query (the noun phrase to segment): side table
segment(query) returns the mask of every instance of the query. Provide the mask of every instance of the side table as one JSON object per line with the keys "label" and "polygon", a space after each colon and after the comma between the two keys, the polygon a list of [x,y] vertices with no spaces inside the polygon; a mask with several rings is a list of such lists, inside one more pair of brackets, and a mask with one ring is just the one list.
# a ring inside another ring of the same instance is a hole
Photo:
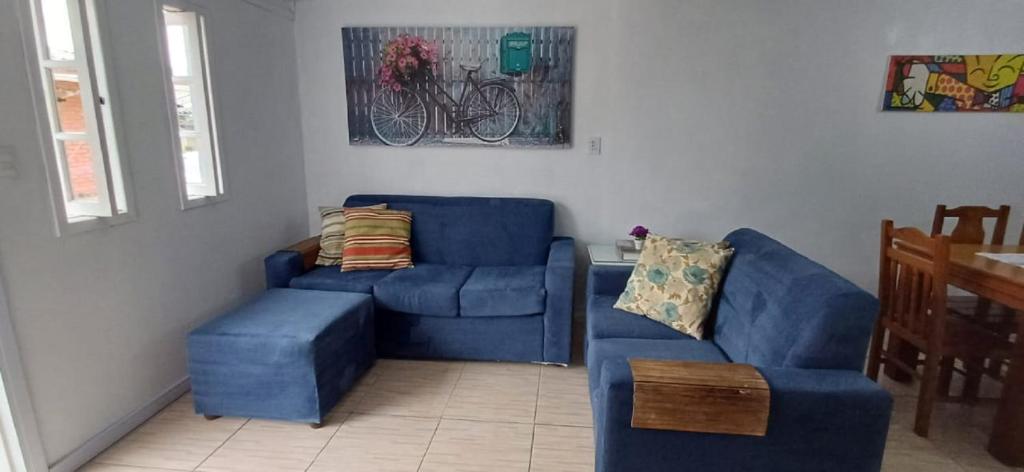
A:
{"label": "side table", "polygon": [[615,244],[592,244],[587,246],[591,265],[601,265],[614,266],[631,267],[635,265],[635,261],[626,261],[621,258]]}

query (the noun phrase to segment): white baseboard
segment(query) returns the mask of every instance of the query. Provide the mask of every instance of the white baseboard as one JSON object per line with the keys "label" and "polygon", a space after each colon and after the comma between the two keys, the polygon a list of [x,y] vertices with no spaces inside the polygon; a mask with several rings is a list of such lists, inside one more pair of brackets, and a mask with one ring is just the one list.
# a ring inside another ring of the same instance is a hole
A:
{"label": "white baseboard", "polygon": [[185,393],[190,389],[190,377],[185,377],[145,404],[131,413],[125,416],[94,436],[50,466],[50,472],[74,472],[140,425]]}

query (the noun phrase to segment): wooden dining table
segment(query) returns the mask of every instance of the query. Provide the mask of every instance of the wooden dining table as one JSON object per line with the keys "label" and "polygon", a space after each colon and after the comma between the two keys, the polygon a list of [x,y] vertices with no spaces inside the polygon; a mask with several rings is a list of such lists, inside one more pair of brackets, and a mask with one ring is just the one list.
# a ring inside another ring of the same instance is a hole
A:
{"label": "wooden dining table", "polygon": [[1008,372],[1004,381],[1002,394],[990,435],[988,450],[994,457],[1005,464],[1019,467],[1024,465],[1024,267],[998,261],[977,253],[1024,253],[1024,246],[1000,245],[964,245],[956,244],[951,246],[949,284],[1015,309],[1018,317],[1016,341]]}

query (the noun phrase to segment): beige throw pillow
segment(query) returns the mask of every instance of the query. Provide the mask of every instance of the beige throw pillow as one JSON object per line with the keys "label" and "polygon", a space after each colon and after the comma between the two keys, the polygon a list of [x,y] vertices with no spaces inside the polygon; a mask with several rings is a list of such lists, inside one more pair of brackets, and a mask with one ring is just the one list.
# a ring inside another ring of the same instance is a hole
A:
{"label": "beige throw pillow", "polygon": [[[319,207],[322,224],[320,250],[315,265],[328,266],[341,265],[345,240],[345,222],[344,207]],[[386,209],[386,204],[376,204],[364,208],[379,209]]]}
{"label": "beige throw pillow", "polygon": [[733,252],[726,242],[713,243],[705,242],[672,240],[653,234],[647,238],[635,267],[624,291],[614,306],[618,309],[650,318],[698,339],[703,339],[704,326],[725,267]]}

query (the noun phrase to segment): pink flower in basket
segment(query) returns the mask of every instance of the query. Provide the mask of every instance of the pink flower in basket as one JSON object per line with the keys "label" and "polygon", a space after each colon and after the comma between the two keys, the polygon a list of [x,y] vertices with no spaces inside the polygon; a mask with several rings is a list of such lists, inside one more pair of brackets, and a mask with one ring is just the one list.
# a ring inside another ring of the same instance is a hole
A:
{"label": "pink flower in basket", "polygon": [[436,70],[437,58],[436,45],[418,36],[411,36],[403,34],[389,41],[384,47],[381,54],[381,64],[378,70],[378,79],[382,87],[389,88],[395,91],[399,91],[419,76],[427,72]]}

